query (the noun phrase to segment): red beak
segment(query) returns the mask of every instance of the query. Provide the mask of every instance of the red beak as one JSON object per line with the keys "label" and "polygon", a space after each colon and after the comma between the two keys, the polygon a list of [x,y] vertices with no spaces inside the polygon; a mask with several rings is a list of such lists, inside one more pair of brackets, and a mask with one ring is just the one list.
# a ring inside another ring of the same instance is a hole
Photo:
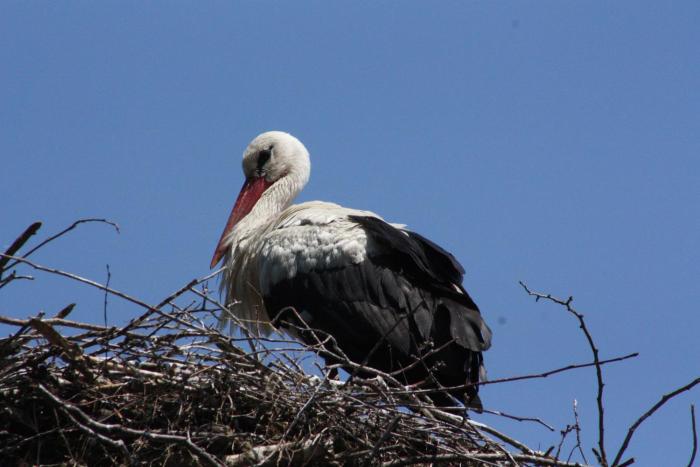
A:
{"label": "red beak", "polygon": [[269,182],[263,177],[256,178],[248,178],[244,184],[235,203],[228,220],[217,245],[209,268],[214,268],[224,255],[227,247],[225,240],[235,225],[249,213],[262,195],[265,190],[271,186],[273,182]]}

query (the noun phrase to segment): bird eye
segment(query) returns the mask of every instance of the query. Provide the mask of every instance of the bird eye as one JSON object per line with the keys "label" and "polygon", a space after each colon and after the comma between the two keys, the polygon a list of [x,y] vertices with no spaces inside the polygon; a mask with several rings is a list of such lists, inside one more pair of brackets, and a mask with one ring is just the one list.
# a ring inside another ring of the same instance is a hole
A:
{"label": "bird eye", "polygon": [[270,148],[260,151],[259,154],[257,162],[257,169],[260,171],[268,161],[270,158],[272,153],[272,149],[270,146]]}

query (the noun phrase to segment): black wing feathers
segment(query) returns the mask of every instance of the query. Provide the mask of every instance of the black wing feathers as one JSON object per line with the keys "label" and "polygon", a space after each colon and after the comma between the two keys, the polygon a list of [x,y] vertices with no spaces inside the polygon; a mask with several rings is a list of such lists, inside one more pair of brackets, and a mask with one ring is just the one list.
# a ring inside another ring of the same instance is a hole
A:
{"label": "black wing feathers", "polygon": [[[335,268],[321,266],[274,285],[265,299],[266,308],[273,319],[283,309],[290,306],[310,317],[306,324],[333,336],[339,347],[352,360],[389,373],[408,367],[400,376],[408,384],[424,381],[443,386],[456,386],[478,382],[483,369],[482,350],[489,348],[491,332],[483,321],[476,305],[461,287],[464,270],[452,255],[419,234],[400,230],[377,218],[361,216],[349,217],[364,229],[368,238],[367,259],[361,263]],[[473,407],[480,408],[476,385],[464,391],[453,391],[452,395]],[[434,399],[441,404],[450,403],[445,395],[435,394]],[[302,335],[302,339],[308,342],[309,336]]]}
{"label": "black wing feathers", "polygon": [[[382,252],[374,256],[372,260],[376,262],[385,264],[395,271],[402,271],[413,279],[429,285],[434,289],[440,289],[442,293],[455,296],[459,300],[463,301],[465,305],[478,311],[478,307],[461,285],[463,279],[464,269],[454,256],[430,240],[417,233],[405,230],[400,230],[376,217],[349,216],[350,219],[360,224]],[[454,285],[460,288],[460,293],[455,290]]]}
{"label": "black wing feathers", "polygon": [[418,234],[411,232],[406,235],[401,231],[380,219],[374,217],[350,216],[349,218],[359,224],[364,228],[371,240],[375,242],[398,266],[415,276],[434,281],[441,284],[448,284],[453,282],[461,283],[464,271],[461,265],[448,253],[438,246]]}

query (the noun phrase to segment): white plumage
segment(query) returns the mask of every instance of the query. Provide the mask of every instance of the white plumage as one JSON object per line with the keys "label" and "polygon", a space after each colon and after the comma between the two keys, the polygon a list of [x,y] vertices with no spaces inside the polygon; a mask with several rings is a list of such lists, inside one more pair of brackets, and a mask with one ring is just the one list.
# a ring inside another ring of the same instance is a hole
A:
{"label": "white plumage", "polygon": [[310,202],[291,207],[282,212],[274,227],[260,239],[261,247],[258,256],[260,267],[260,283],[263,293],[268,293],[271,287],[282,280],[292,278],[298,273],[306,273],[313,269],[324,268],[334,268],[359,263],[366,259],[367,238],[365,232],[355,223],[349,221],[348,215],[373,215],[369,213],[346,209],[332,203]]}

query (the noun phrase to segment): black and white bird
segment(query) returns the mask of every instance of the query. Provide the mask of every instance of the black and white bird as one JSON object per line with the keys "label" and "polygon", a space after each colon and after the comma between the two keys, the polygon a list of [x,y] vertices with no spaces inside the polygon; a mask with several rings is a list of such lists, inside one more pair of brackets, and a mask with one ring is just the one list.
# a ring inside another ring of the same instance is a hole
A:
{"label": "black and white bird", "polygon": [[[243,171],[246,178],[211,260],[212,269],[223,257],[226,265],[223,282],[228,310],[253,332],[267,334],[275,330],[273,323],[281,322],[281,329],[313,346],[319,336],[332,336],[336,346],[353,362],[393,374],[402,382],[432,388],[463,386],[483,380],[485,376],[482,354],[491,344],[491,331],[483,320],[477,306],[462,286],[464,270],[452,255],[428,239],[399,225],[388,223],[372,212],[346,208],[332,203],[316,201],[290,205],[310,177],[310,154],[300,141],[288,133],[272,131],[257,136],[243,153]],[[448,391],[450,395],[471,408],[481,409],[477,385]],[[292,309],[304,325],[285,325],[279,314]],[[437,404],[454,406],[454,401],[442,391],[431,396]]]}

